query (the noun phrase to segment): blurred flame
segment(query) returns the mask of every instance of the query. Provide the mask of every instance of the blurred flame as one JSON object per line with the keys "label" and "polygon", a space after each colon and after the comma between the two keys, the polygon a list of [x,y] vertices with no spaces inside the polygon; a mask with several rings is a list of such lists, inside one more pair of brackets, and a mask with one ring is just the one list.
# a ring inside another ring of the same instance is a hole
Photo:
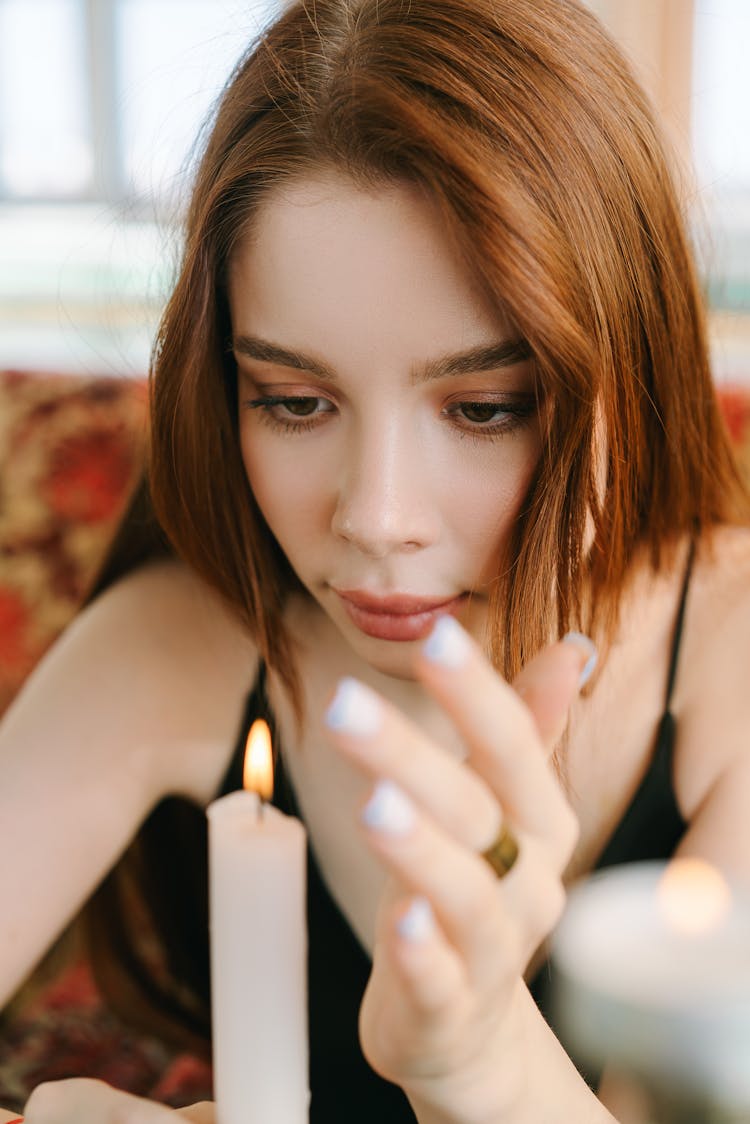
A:
{"label": "blurred flame", "polygon": [[693,936],[701,936],[719,928],[727,918],[732,904],[731,890],[726,880],[719,870],[707,861],[697,858],[680,858],[670,862],[660,880],[657,892],[659,910],[664,921],[677,932]]}
{"label": "blurred flame", "polygon": [[271,737],[268,724],[262,719],[257,719],[252,724],[247,739],[243,772],[243,785],[245,789],[257,792],[263,801],[270,801],[273,793],[273,770]]}

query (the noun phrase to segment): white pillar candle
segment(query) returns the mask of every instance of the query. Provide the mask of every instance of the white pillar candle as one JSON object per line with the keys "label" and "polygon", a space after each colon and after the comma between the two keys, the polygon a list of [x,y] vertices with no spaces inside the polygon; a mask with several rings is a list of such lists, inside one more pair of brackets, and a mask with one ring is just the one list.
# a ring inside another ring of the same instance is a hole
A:
{"label": "white pillar candle", "polygon": [[243,791],[227,795],[209,805],[209,886],[214,1086],[218,1124],[307,1124],[308,1114],[307,939],[305,894],[306,838],[301,822],[262,802],[257,792]]}
{"label": "white pillar candle", "polygon": [[719,871],[699,859],[676,859],[671,862],[624,865],[603,870],[573,889],[552,945],[558,976],[556,1013],[565,1041],[587,1061],[597,1066],[608,1061],[652,1081],[679,1086],[732,1107],[750,1108],[750,898],[744,886],[730,886]]}

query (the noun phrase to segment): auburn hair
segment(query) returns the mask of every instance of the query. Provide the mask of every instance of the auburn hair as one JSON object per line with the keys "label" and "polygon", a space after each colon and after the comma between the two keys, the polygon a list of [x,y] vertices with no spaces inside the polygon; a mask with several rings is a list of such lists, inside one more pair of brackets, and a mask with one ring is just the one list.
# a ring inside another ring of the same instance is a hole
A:
{"label": "auburn hair", "polygon": [[611,632],[633,553],[644,545],[657,568],[676,539],[734,517],[740,485],[712,387],[700,293],[672,180],[651,109],[623,58],[590,11],[573,0],[309,0],[295,4],[263,34],[236,69],[221,100],[192,191],[182,266],[162,323],[153,365],[151,484],[157,515],[178,553],[231,603],[254,632],[264,657],[294,690],[293,663],[281,616],[286,593],[296,580],[253,501],[238,448],[235,369],[225,285],[228,262],[264,200],[278,183],[327,166],[374,190],[386,179],[419,184],[437,205],[485,292],[530,345],[549,410],[545,450],[516,530],[511,562],[493,588],[495,661],[510,676],[540,646],[572,625]]}
{"label": "auburn hair", "polygon": [[[577,0],[306,0],[293,4],[260,36],[236,68],[219,103],[192,189],[181,268],[159,330],[152,366],[150,488],[157,518],[176,552],[223,595],[251,630],[266,661],[298,697],[293,658],[282,617],[286,597],[297,581],[254,501],[241,459],[226,282],[228,265],[263,203],[278,185],[326,168],[369,190],[394,181],[417,185],[431,199],[489,301],[510,320],[532,353],[545,406],[545,446],[491,597],[495,664],[509,677],[547,640],[574,626],[612,638],[621,596],[637,551],[662,568],[679,539],[740,518],[745,500],[711,382],[701,296],[675,188],[651,108],[624,59],[593,14]],[[205,995],[207,968],[194,987]]]}

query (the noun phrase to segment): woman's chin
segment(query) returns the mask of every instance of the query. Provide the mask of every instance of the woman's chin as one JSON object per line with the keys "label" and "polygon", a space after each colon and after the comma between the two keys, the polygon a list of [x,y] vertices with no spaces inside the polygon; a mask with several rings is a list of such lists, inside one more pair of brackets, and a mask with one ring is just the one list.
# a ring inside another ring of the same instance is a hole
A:
{"label": "woman's chin", "polygon": [[388,641],[371,637],[361,633],[353,637],[349,628],[343,634],[353,652],[370,667],[381,674],[394,678],[412,681],[416,679],[415,664],[421,641],[400,642]]}

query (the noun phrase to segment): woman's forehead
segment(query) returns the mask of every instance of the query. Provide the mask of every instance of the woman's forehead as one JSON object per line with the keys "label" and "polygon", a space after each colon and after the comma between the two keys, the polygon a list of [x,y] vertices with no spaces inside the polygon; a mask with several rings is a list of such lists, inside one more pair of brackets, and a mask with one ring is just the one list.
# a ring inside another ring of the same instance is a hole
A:
{"label": "woman's forehead", "polygon": [[366,189],[339,175],[327,172],[280,185],[264,200],[253,220],[252,233],[237,246],[230,265],[230,299],[235,331],[241,330],[243,319],[292,323],[347,334],[347,329],[372,343],[379,335],[399,333],[424,347],[424,341],[435,338],[456,348],[510,332],[506,320],[484,295],[448,235],[437,207],[421,189],[408,183],[392,182],[377,189]]}

